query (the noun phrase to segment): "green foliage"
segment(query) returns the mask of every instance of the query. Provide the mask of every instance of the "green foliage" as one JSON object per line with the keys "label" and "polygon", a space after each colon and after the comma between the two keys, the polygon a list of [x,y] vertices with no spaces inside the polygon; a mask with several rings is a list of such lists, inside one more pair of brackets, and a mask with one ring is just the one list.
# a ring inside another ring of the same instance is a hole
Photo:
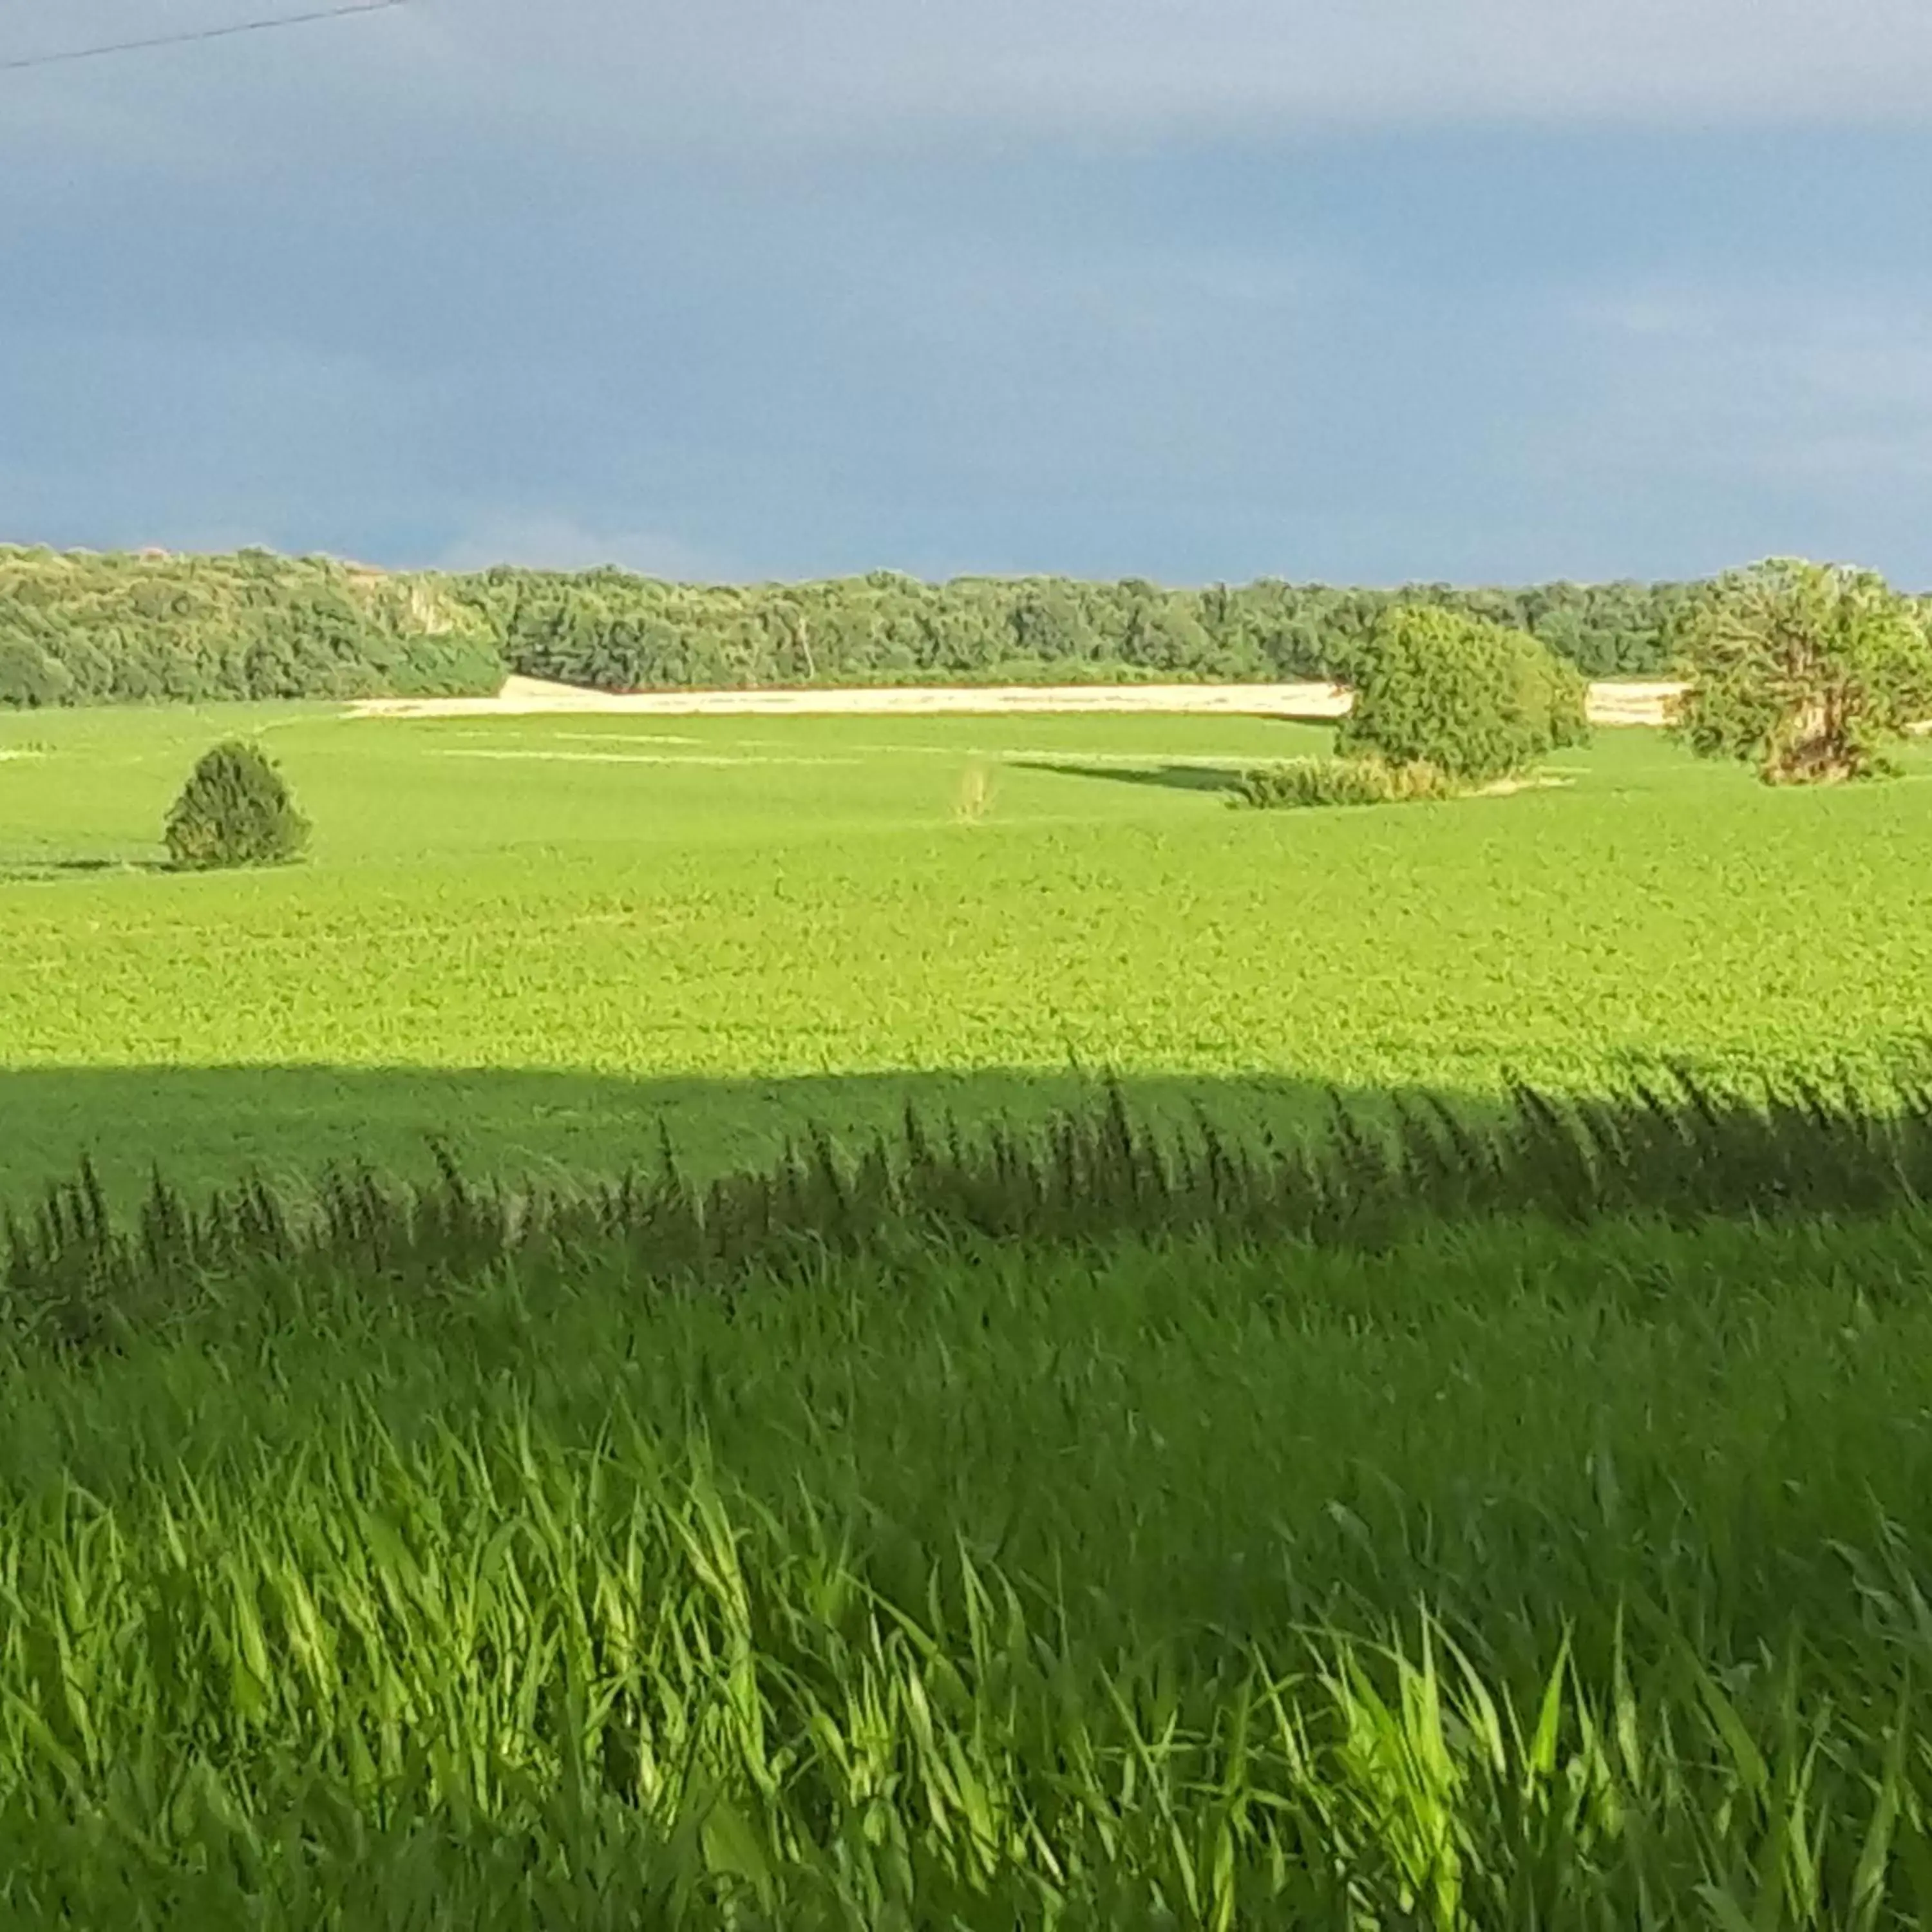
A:
{"label": "green foliage", "polygon": [[200,760],[166,818],[164,837],[171,863],[178,869],[202,871],[284,863],[298,857],[307,842],[310,824],[297,811],[284,778],[259,747],[246,741],[232,740],[212,747]]}
{"label": "green foliage", "polygon": [[1767,784],[1818,783],[1873,776],[1887,770],[1882,748],[1932,712],[1932,642],[1923,614],[1872,572],[1778,558],[1722,578],[1684,610],[1671,632],[1678,674],[1687,684],[1675,725],[1682,738],[1700,755],[1753,762]]}
{"label": "green foliage", "polygon": [[1439,607],[1404,606],[1390,611],[1376,627],[1351,710],[1336,735],[1339,751],[1378,757],[1394,765],[1424,762],[1456,779],[1479,782],[1516,773],[1553,749],[1584,742],[1588,735],[1585,680],[1529,634]]}
{"label": "green foliage", "polygon": [[495,690],[504,674],[500,644],[482,614],[435,576],[391,577],[324,559],[285,559],[256,551],[218,557],[74,554],[0,548],[0,706],[480,693]]}
{"label": "green foliage", "polygon": [[1364,668],[1375,626],[1395,605],[1424,604],[1531,630],[1593,677],[1656,672],[1663,662],[1662,630],[1689,586],[1555,584],[1514,592],[1417,585],[1398,592],[1260,582],[1178,591],[1144,582],[966,578],[932,585],[892,572],[801,585],[699,586],[664,583],[608,568],[570,574],[502,568],[468,575],[379,572],[321,558],[68,554],[0,547],[0,706],[476,693],[494,690],[506,670],[605,688],[873,683],[1354,679]]}
{"label": "green foliage", "polygon": [[1420,761],[1394,765],[1373,757],[1299,758],[1250,770],[1242,775],[1237,795],[1247,805],[1264,809],[1373,805],[1439,800],[1456,796],[1462,788],[1435,766]]}
{"label": "green foliage", "polygon": [[66,669],[28,638],[0,636],[0,707],[32,709],[60,704],[70,698],[74,681]]}
{"label": "green foliage", "polygon": [[1354,680],[1368,664],[1375,627],[1392,608],[1419,604],[1480,616],[1537,633],[1591,676],[1656,674],[1663,662],[1662,628],[1689,586],[1558,584],[1519,591],[1466,590],[1438,584],[1390,592],[1262,581],[1178,592],[1134,579],[1109,584],[1052,578],[961,578],[932,585],[890,572],[820,583],[746,587],[662,584],[613,570],[570,574],[497,569],[466,580],[465,592],[489,613],[512,667],[526,674],[617,690],[700,683],[726,686],[913,682],[1077,682],[1090,680]]}

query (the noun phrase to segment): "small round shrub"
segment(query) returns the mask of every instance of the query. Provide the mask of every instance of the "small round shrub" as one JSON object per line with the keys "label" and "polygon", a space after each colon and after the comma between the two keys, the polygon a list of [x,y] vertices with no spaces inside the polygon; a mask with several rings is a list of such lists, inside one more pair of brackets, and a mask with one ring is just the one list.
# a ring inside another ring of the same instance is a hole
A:
{"label": "small round shrub", "polygon": [[218,744],[202,757],[168,815],[164,834],[170,862],[178,870],[203,870],[287,862],[298,857],[306,844],[310,824],[296,809],[288,787],[275,766],[256,746],[242,740]]}
{"label": "small round shrub", "polygon": [[1458,781],[1480,782],[1517,773],[1549,752],[1587,740],[1587,685],[1580,673],[1528,634],[1442,608],[1405,605],[1388,612],[1375,627],[1352,711],[1338,731],[1337,749],[1346,755],[1368,754],[1396,765],[1426,763]]}

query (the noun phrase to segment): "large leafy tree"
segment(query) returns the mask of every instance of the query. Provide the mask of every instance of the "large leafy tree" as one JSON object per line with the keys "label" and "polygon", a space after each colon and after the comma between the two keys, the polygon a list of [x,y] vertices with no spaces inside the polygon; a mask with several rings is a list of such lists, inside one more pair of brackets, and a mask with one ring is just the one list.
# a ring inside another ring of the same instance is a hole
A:
{"label": "large leafy tree", "polygon": [[1889,770],[1883,748],[1932,711],[1932,639],[1918,611],[1874,572],[1780,557],[1724,576],[1682,610],[1672,630],[1677,670],[1687,687],[1677,705],[1673,729],[1699,754],[1752,762],[1768,784],[1816,783],[1864,778]]}
{"label": "large leafy tree", "polygon": [[1480,782],[1518,772],[1553,749],[1582,742],[1587,736],[1586,688],[1580,673],[1558,660],[1533,636],[1448,608],[1406,604],[1386,612],[1373,632],[1351,712],[1338,732],[1338,748],[1346,755],[1368,754],[1394,764],[1427,764],[1456,778]]}

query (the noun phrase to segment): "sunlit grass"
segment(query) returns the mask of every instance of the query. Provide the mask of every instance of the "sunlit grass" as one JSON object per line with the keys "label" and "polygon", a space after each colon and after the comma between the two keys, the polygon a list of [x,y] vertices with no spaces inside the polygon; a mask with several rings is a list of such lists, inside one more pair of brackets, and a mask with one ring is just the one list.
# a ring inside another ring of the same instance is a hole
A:
{"label": "sunlit grass", "polygon": [[[812,1115],[842,1133],[890,1120],[909,1082],[952,1080],[946,1104],[981,1112],[1078,1064],[1202,1098],[1256,1079],[1494,1093],[1508,1070],[1552,1086],[1592,1087],[1670,1055],[1714,1069],[1879,1065],[1927,1028],[1932,938],[1921,903],[1932,805],[1924,751],[1905,783],[1814,796],[1768,794],[1743,773],[1699,767],[1646,732],[1601,734],[1559,789],[1399,812],[1244,813],[1217,786],[1240,764],[1325,745],[1325,731],[1262,720],[1148,718],[678,720],[674,732],[598,718],[359,724],[297,709],[254,713],[317,827],[314,860],[286,874],[195,880],[148,872],[165,806],[196,751],[236,724],[230,714],[81,713],[0,721],[0,742],[48,748],[1,766],[0,1060],[35,1078],[0,1084],[0,1192],[64,1169],[88,1143],[121,1184],[164,1147],[179,1178],[214,1182],[251,1161],[304,1169],[346,1151],[418,1167],[428,1134],[447,1134],[479,1166],[590,1166],[654,1143],[659,1111],[696,1165],[753,1158]],[[219,1070],[283,1067],[364,1076],[348,1125],[308,1076],[253,1074],[224,1100]],[[597,1084],[538,1107],[512,1074]]]}
{"label": "sunlit grass", "polygon": [[[1114,719],[361,724],[293,708],[0,720],[0,1184],[16,1208],[0,1289],[0,1921],[26,1926],[1300,1928],[1908,1928],[1932,1917],[1932,1264],[1923,1094],[1895,1088],[1880,1114],[1791,1088],[1767,1112],[1701,1098],[1596,1114],[1580,1136],[1532,1099],[1484,1138],[1512,1073],[1585,1094],[1668,1058],[1727,1076],[1840,1068],[1869,1099],[1928,1030],[1928,754],[1901,784],[1806,796],[1690,764],[1648,734],[1604,736],[1546,791],[1390,812],[1244,813],[1226,788],[1244,764],[1323,748],[1326,734],[1263,721]],[[240,725],[265,730],[318,830],[311,862],[285,872],[190,880],[154,870],[160,814],[196,753]],[[947,1138],[944,1114],[1042,1116],[1112,1069],[1160,1144],[1105,1111],[1045,1142]],[[277,1183],[355,1156],[422,1176],[435,1133],[458,1164],[428,1186],[342,1173],[318,1196],[233,1189],[251,1164]],[[898,1131],[908,1093],[925,1125],[862,1162],[824,1145],[750,1173],[806,1123]],[[1373,1126],[1408,1119],[1399,1157],[1347,1131],[1264,1149],[1262,1127],[1326,1122],[1332,1082]],[[26,1183],[70,1174],[85,1144],[106,1177],[32,1212]],[[683,1168],[604,1190],[583,1184],[658,1154],[665,1130]],[[140,1191],[151,1163],[219,1207]]]}

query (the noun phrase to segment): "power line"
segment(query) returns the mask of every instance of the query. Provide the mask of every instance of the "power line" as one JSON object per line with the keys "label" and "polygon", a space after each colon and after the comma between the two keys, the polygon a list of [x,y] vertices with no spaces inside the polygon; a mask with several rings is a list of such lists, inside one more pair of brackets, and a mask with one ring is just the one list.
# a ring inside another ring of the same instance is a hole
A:
{"label": "power line", "polygon": [[258,19],[203,29],[103,44],[0,62],[0,74],[98,58],[105,56],[199,43],[386,10],[408,4],[408,0],[344,0],[344,3],[294,15]]}

